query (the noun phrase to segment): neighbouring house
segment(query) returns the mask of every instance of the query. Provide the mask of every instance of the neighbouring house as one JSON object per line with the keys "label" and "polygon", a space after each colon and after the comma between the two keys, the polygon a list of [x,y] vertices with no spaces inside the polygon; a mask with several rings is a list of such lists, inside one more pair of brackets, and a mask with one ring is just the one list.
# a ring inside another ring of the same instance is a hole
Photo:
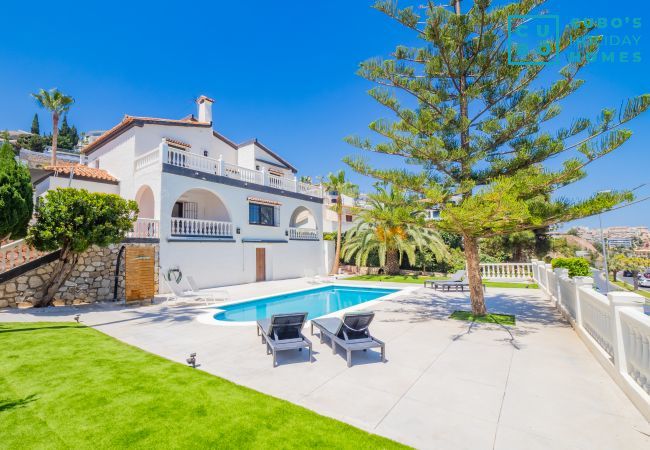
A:
{"label": "neighbouring house", "polygon": [[95,168],[80,164],[62,163],[55,166],[46,166],[41,169],[30,169],[34,188],[35,202],[46,193],[49,189],[63,188],[70,187],[80,189],[86,189],[93,192],[101,192],[115,194],[120,194],[119,180],[104,170]]}
{"label": "neighbouring house", "polygon": [[[213,100],[202,95],[198,100],[198,117],[190,115],[182,119],[125,116],[122,121],[83,148],[82,153],[87,166],[74,166],[72,177],[78,183],[94,183],[103,192],[115,190],[124,198],[136,200],[141,211],[131,238],[159,240],[159,264],[163,275],[176,268],[193,277],[201,288],[259,281],[297,277],[326,272],[322,243],[323,197],[321,187],[298,181],[296,167],[254,138],[238,145],[214,130],[212,115]],[[65,186],[70,178],[71,165],[45,168],[51,171],[37,186]]]}
{"label": "neighbouring house", "polygon": [[[352,227],[358,216],[358,210],[365,207],[365,195],[361,194],[357,199],[346,195],[341,196],[343,204],[342,225],[342,232],[344,233]],[[338,199],[338,193],[333,191],[324,193],[323,212],[323,232],[334,232],[338,230],[338,216],[334,208]]]}
{"label": "neighbouring house", "polygon": [[83,133],[79,142],[78,147],[82,148],[92,143],[105,133],[105,130],[92,130]]}

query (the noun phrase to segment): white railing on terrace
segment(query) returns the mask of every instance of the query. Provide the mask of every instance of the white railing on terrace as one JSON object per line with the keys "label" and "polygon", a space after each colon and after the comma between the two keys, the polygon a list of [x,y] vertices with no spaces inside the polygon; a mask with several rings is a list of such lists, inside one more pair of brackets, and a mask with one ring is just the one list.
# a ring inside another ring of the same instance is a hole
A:
{"label": "white railing on terrace", "polygon": [[319,232],[317,229],[301,228],[295,228],[291,227],[289,230],[289,240],[319,240]]}
{"label": "white railing on terrace", "polygon": [[523,280],[527,279],[532,279],[533,276],[532,271],[532,263],[481,263],[480,265],[482,278],[519,279]]}
{"label": "white railing on terrace", "polygon": [[594,279],[590,277],[580,277],[570,278],[566,269],[552,269],[550,264],[534,261],[532,267],[534,279],[573,327],[578,335],[592,352],[600,363],[623,390],[645,417],[650,421],[650,317],[644,313],[644,298],[632,292],[611,291],[605,295],[594,289]]}
{"label": "white railing on terrace", "polygon": [[20,240],[14,241],[1,246],[0,249],[0,273],[4,272],[36,259],[47,253],[43,252],[34,249],[27,244],[24,239]]}
{"label": "white railing on terrace", "polygon": [[226,222],[210,220],[197,219],[177,218],[175,217],[171,219],[171,235],[176,236],[210,237],[233,237],[233,226],[231,222]]}
{"label": "white railing on terrace", "polygon": [[160,162],[160,149],[154,149],[154,150],[146,153],[138,157],[134,161],[134,168],[136,172],[143,169],[157,164]]}
{"label": "white railing on terrace", "polygon": [[287,178],[271,174],[263,170],[255,170],[228,163],[220,159],[215,159],[164,145],[135,159],[134,166],[136,172],[150,166],[156,165],[160,162],[197,171],[226,177],[250,183],[272,187],[280,190],[299,193],[319,198],[323,197],[321,186],[311,184],[298,181],[296,177]]}
{"label": "white railing on terrace", "polygon": [[150,239],[155,238],[159,238],[159,220],[143,218],[139,218],[134,224],[133,230],[127,234],[127,237],[132,238],[145,238]]}

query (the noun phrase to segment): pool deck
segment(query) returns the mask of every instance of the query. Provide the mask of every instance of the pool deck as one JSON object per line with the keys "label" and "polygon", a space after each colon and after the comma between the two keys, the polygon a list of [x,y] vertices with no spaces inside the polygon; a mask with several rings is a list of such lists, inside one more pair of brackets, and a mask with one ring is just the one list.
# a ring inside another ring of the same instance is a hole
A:
{"label": "pool deck", "polygon": [[[487,288],[488,307],[493,312],[517,314],[517,325],[509,330],[495,325],[473,325],[447,318],[452,311],[469,308],[468,293],[443,293],[422,289],[371,305],[377,316],[371,327],[373,334],[386,342],[387,363],[381,363],[376,352],[354,354],[352,368],[347,368],[344,354],[333,355],[329,346],[319,343],[318,336],[313,336],[315,362],[307,363],[305,354],[279,354],[279,366],[274,369],[253,326],[229,327],[203,324],[195,319],[206,312],[202,307],[160,305],[128,308],[104,305],[81,308],[50,308],[46,310],[0,310],[0,321],[70,320],[74,314],[81,313],[83,322],[125,342],[181,363],[194,351],[201,369],[260,391],[297,403],[317,412],[418,448],[459,449],[524,449],[549,448],[602,449],[650,449],[650,426],[605,372],[568,325],[564,323],[539,290]],[[303,279],[278,281],[227,287],[233,300],[274,294],[313,286]],[[385,287],[418,287],[404,284],[353,282]]]}

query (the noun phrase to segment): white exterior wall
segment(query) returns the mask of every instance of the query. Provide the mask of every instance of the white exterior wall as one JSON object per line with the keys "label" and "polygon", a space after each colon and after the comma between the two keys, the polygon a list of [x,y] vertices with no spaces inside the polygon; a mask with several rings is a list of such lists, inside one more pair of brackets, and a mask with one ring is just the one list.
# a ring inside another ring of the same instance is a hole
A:
{"label": "white exterior wall", "polygon": [[[316,224],[322,224],[322,211],[320,203],[304,201],[300,199],[227,185],[174,174],[162,173],[162,217],[160,229],[160,260],[164,275],[170,267],[179,267],[182,272],[192,276],[201,287],[209,287],[254,282],[256,277],[255,248],[266,248],[266,280],[301,277],[325,272],[322,241],[310,241],[290,240],[284,233],[289,229],[292,213],[301,206],[308,208],[314,217]],[[234,229],[240,228],[241,234],[232,236],[236,242],[204,241],[200,242],[174,241],[169,243],[170,229],[170,220],[173,204],[182,194],[191,189],[203,189],[217,195],[227,208]],[[280,226],[272,227],[249,224],[248,196],[280,202],[279,210]],[[289,241],[286,243],[242,242],[242,239],[276,240]]]}
{"label": "white exterior wall", "polygon": [[68,176],[57,176],[59,177],[50,176],[38,184],[35,188],[34,196],[37,197],[42,196],[47,191],[52,189],[72,187],[78,189],[85,189],[91,192],[96,192],[114,194],[120,194],[120,187],[116,184],[103,183],[87,180],[75,179],[74,177],[71,184]]}

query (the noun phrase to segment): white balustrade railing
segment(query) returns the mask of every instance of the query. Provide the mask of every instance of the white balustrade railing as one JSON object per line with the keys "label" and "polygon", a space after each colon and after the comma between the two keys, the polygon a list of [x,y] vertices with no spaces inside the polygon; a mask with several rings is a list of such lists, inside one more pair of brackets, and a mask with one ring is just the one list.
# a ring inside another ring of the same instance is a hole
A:
{"label": "white balustrade railing", "polygon": [[160,161],[160,155],[161,153],[159,147],[153,150],[142,155],[138,157],[134,160],[134,166],[135,172],[151,166],[158,164]]}
{"label": "white balustrade railing", "polygon": [[228,163],[222,161],[223,168],[220,174],[221,175],[249,183],[259,184],[264,185],[263,175],[261,171],[245,168],[235,165]]}
{"label": "white balustrade railing", "polygon": [[176,236],[212,237],[233,237],[233,226],[231,222],[226,222],[210,220],[179,218],[173,217],[171,220],[171,235]]}
{"label": "white balustrade railing", "polygon": [[219,161],[215,159],[204,156],[187,151],[176,149],[172,147],[168,147],[167,152],[167,157],[165,162],[169,164],[194,170],[214,174],[218,174],[219,167]]}
{"label": "white balustrade railing", "polygon": [[291,191],[296,192],[297,180],[293,179],[286,178],[271,174],[268,174],[268,185],[277,189]]}
{"label": "white balustrade railing", "polygon": [[301,228],[295,228],[291,227],[289,230],[289,240],[319,240],[319,232],[317,229]]}
{"label": "white balustrade railing", "polygon": [[513,279],[528,280],[533,278],[532,267],[532,263],[481,263],[480,265],[482,278],[505,279]]}
{"label": "white balustrade railing", "polygon": [[650,328],[648,325],[648,317],[637,311],[623,310],[619,313],[622,325],[622,332],[627,371],[630,376],[646,393],[650,394]]}
{"label": "white balustrade railing", "polygon": [[299,193],[319,198],[323,197],[321,187],[298,181],[296,178],[289,178],[267,173],[262,170],[251,169],[225,162],[220,158],[216,159],[172,147],[163,142],[161,146],[135,159],[134,164],[135,172],[154,165],[161,161],[167,164],[202,172],[226,177],[250,183],[272,187],[280,190]]}
{"label": "white balustrade railing", "polygon": [[610,356],[614,357],[613,340],[611,325],[612,321],[611,310],[607,297],[591,289],[580,288],[581,292],[581,301],[580,299],[581,308],[582,326],[594,339]]}
{"label": "white balustrade railing", "polygon": [[644,313],[645,298],[632,292],[610,291],[605,295],[594,289],[594,279],[590,277],[580,277],[570,278],[566,269],[552,269],[550,264],[534,261],[532,269],[534,279],[555,304],[558,309],[571,324],[578,335],[592,351],[598,361],[614,379],[647,420],[650,420],[650,317]]}
{"label": "white balustrade railing", "polygon": [[147,238],[145,239],[159,238],[159,220],[143,218],[139,218],[134,224],[133,230],[127,234],[127,237],[132,238]]}
{"label": "white balustrade railing", "polygon": [[8,243],[0,247],[0,273],[4,272],[36,259],[45,254],[46,253],[34,249],[27,244],[24,239],[19,240]]}

